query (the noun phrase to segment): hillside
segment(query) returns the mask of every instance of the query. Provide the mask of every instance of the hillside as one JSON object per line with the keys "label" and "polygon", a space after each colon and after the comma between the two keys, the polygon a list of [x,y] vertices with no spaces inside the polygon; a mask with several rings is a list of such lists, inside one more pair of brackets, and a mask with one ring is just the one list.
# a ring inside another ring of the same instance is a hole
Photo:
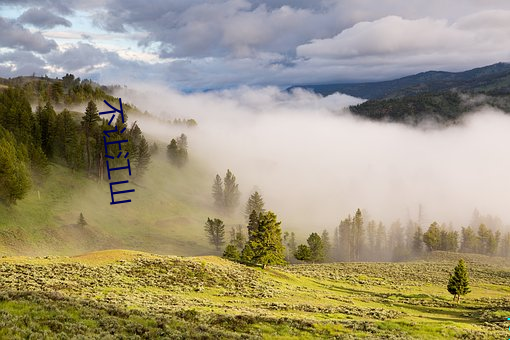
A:
{"label": "hillside", "polygon": [[300,85],[289,88],[302,88],[309,89],[325,96],[333,93],[338,92],[365,99],[383,99],[394,98],[432,92],[432,93],[455,90],[460,92],[479,93],[489,93],[506,94],[510,93],[510,63],[499,63],[491,65],[461,72],[430,71],[408,76],[393,80],[377,82],[336,84],[310,85]]}
{"label": "hillside", "polygon": [[373,120],[379,120],[404,123],[414,125],[426,120],[446,124],[455,123],[462,119],[465,113],[475,111],[490,106],[508,113],[510,109],[510,63],[498,63],[492,65],[457,73],[449,72],[429,71],[389,81],[367,83],[347,84],[307,85],[292,87],[288,90],[298,87],[306,88],[322,95],[329,95],[336,92],[343,93],[362,98],[369,99],[365,102],[349,108],[353,114]]}
{"label": "hillside", "polygon": [[472,292],[457,305],[446,290],[446,282],[458,256],[445,253],[435,255],[440,258],[423,262],[397,263],[351,263],[296,265],[285,267],[272,267],[265,270],[248,267],[214,257],[181,258],[129,251],[111,250],[71,257],[46,257],[42,258],[4,257],[0,259],[0,306],[2,318],[0,337],[21,338],[31,335],[49,338],[70,336],[97,339],[108,337],[180,339],[185,338],[215,339],[220,338],[269,339],[355,337],[400,338],[463,338],[467,339],[502,338],[509,335],[505,321],[510,312],[508,295],[510,283],[510,265],[506,259],[496,267],[487,257],[465,255],[470,273]]}
{"label": "hillside", "polygon": [[[95,179],[57,164],[51,163],[49,174],[43,182],[35,184],[24,199],[12,206],[0,205],[0,254],[51,255],[71,255],[89,251],[110,248],[127,248],[185,255],[213,253],[213,249],[208,245],[202,231],[204,221],[215,213],[212,209],[210,199],[210,179],[203,168],[198,164],[192,164],[181,170],[174,167],[166,160],[166,155],[160,154],[154,156],[149,170],[144,178],[136,181],[131,203],[110,206],[110,195],[108,182],[99,182]],[[79,213],[83,213],[88,225],[82,227],[77,224]]]}

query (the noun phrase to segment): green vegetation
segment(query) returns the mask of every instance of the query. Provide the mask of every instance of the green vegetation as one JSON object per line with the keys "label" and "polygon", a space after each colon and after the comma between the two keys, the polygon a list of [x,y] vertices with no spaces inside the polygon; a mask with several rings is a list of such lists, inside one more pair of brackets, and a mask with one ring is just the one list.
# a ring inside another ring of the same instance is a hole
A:
{"label": "green vegetation", "polygon": [[216,176],[212,188],[212,194],[214,201],[214,205],[218,210],[220,212],[229,215],[233,213],[234,209],[235,209],[239,206],[240,193],[236,179],[235,175],[228,169],[222,182],[222,180],[218,173]]}
{"label": "green vegetation", "polygon": [[465,295],[470,292],[469,285],[469,281],[468,276],[467,267],[463,259],[460,259],[458,264],[454,270],[454,275],[450,274],[450,276],[447,287],[448,292],[453,295],[457,302],[460,302],[460,296]]}
{"label": "green vegetation", "polygon": [[187,137],[185,134],[181,134],[181,136],[176,139],[171,140],[167,147],[167,154],[168,158],[173,165],[179,168],[183,167],[188,161],[188,146]]}
{"label": "green vegetation", "polygon": [[204,227],[204,229],[209,240],[209,243],[215,246],[216,250],[219,251],[221,246],[226,242],[224,242],[225,234],[225,227],[224,222],[217,218],[212,219],[208,218]]}
{"label": "green vegetation", "polygon": [[464,256],[470,267],[472,293],[459,304],[453,302],[445,288],[449,272],[458,259],[455,254],[433,252],[427,262],[393,263],[351,263],[294,265],[263,270],[212,257],[181,258],[128,251],[106,251],[75,257],[24,258],[12,257],[0,259],[0,303],[1,337],[80,337],[97,339],[110,337],[143,338],[241,338],[256,339],[349,338],[403,338],[426,339],[459,338],[503,338],[508,336],[506,318],[510,312],[508,294],[510,263],[501,259],[472,255]]}

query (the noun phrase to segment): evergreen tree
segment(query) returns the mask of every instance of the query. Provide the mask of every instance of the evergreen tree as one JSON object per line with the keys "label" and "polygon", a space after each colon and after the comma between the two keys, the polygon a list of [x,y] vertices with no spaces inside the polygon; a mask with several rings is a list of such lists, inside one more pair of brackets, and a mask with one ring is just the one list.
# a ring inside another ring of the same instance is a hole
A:
{"label": "evergreen tree", "polygon": [[503,257],[510,257],[510,232],[507,232],[502,239],[500,250],[500,255]]}
{"label": "evergreen tree", "polygon": [[252,264],[255,256],[255,254],[250,244],[251,243],[246,243],[245,246],[242,251],[241,256],[241,262],[245,264]]}
{"label": "evergreen tree", "polygon": [[298,246],[296,251],[294,253],[294,257],[298,260],[303,261],[310,262],[312,258],[312,253],[309,246],[302,244]]}
{"label": "evergreen tree", "polygon": [[226,213],[231,213],[239,204],[240,193],[238,188],[238,184],[236,182],[236,178],[234,174],[228,169],[224,179],[224,205]]}
{"label": "evergreen tree", "polygon": [[460,252],[471,253],[476,253],[479,248],[479,241],[473,228],[469,227],[465,228],[464,227],[461,229],[462,241]]}
{"label": "evergreen tree", "polygon": [[340,260],[345,261],[353,261],[352,254],[352,219],[350,214],[346,219],[342,220],[339,226],[340,246],[341,252],[340,256]]}
{"label": "evergreen tree", "polygon": [[327,262],[331,260],[332,258],[332,253],[331,255],[332,250],[331,241],[330,242],[329,232],[325,229],[324,229],[320,238],[321,238],[323,246],[324,258],[323,260]]}
{"label": "evergreen tree", "polygon": [[320,236],[316,233],[312,233],[308,238],[307,240],[308,246],[310,250],[311,255],[310,260],[313,262],[321,262],[323,261],[325,256],[324,249],[324,245]]}
{"label": "evergreen tree", "polygon": [[247,228],[248,230],[248,240],[252,241],[255,235],[259,227],[259,219],[260,213],[258,214],[254,211],[250,214]]}
{"label": "evergreen tree", "polygon": [[142,135],[139,143],[137,152],[136,157],[134,161],[135,165],[135,172],[137,177],[141,178],[146,172],[151,161],[151,155],[149,150],[149,146],[143,135]]}
{"label": "evergreen tree", "polygon": [[252,261],[253,263],[262,265],[263,269],[266,265],[277,264],[285,264],[284,255],[284,247],[282,243],[282,238],[280,226],[281,222],[277,222],[277,217],[273,212],[269,211],[264,213],[259,213],[258,224],[258,228],[253,233],[252,237],[248,243],[254,254]]}
{"label": "evergreen tree", "polygon": [[246,204],[245,211],[245,215],[248,220],[250,216],[253,211],[255,211],[257,215],[258,214],[265,211],[264,206],[264,202],[261,196],[258,192],[259,191],[255,191],[249,198]]}
{"label": "evergreen tree", "polygon": [[36,117],[40,129],[41,137],[41,147],[45,154],[48,158],[52,158],[54,149],[56,130],[56,114],[51,104],[48,101],[43,108],[39,107],[36,112]]}
{"label": "evergreen tree", "polygon": [[363,217],[360,209],[357,209],[354,217],[352,223],[352,240],[353,259],[357,261],[360,259],[360,255],[363,244],[363,236],[364,232],[363,227]]}
{"label": "evergreen tree", "polygon": [[239,252],[237,247],[233,244],[228,244],[225,249],[223,255],[223,257],[229,260],[237,262],[241,260],[240,259],[241,256]]}
{"label": "evergreen tree", "polygon": [[287,262],[290,262],[296,251],[297,243],[296,245],[295,233],[293,232],[290,233],[286,231],[283,238],[284,243],[285,247],[285,257]]}
{"label": "evergreen tree", "polygon": [[215,180],[212,187],[212,194],[214,201],[214,205],[218,210],[222,211],[222,210],[224,206],[224,196],[223,183],[221,177],[217,174],[215,178]]}
{"label": "evergreen tree", "polygon": [[85,219],[82,213],[80,213],[78,221],[78,225],[82,227],[83,227],[88,224]]}
{"label": "evergreen tree", "polygon": [[433,222],[423,236],[423,240],[428,249],[432,251],[437,250],[440,248],[441,238],[441,231],[437,222]]}
{"label": "evergreen tree", "polygon": [[186,135],[182,134],[179,138],[171,140],[169,145],[167,147],[167,155],[171,163],[179,168],[185,165],[188,160],[187,139]]}
{"label": "evergreen tree", "polygon": [[460,296],[465,295],[470,292],[468,274],[466,265],[463,259],[460,259],[457,266],[455,267],[453,275],[451,273],[450,275],[447,287],[448,292],[454,296],[454,302],[456,298],[458,303],[460,301]]}
{"label": "evergreen tree", "polygon": [[90,150],[90,142],[89,140],[92,135],[94,127],[96,126],[96,124],[100,119],[98,112],[97,106],[93,101],[89,101],[86,109],[85,114],[82,119],[82,126],[85,133],[85,143],[87,159],[87,171],[90,172],[92,165],[91,155]]}
{"label": "evergreen tree", "polygon": [[421,254],[421,253],[423,249],[423,234],[421,226],[418,226],[413,236],[413,240],[412,247],[414,254],[418,255]]}
{"label": "evergreen tree", "polygon": [[2,201],[8,205],[14,204],[25,196],[31,185],[30,173],[29,172],[26,165],[26,156],[23,155],[23,149],[26,151],[24,147],[17,146],[13,135],[9,132],[4,130],[0,126],[0,201]]}
{"label": "evergreen tree", "polygon": [[380,256],[381,256],[386,252],[387,248],[387,240],[386,229],[383,223],[379,222],[377,229],[377,233],[376,242],[377,243],[376,248],[376,253]]}
{"label": "evergreen tree", "polygon": [[225,230],[224,222],[216,218],[212,219],[208,218],[206,223],[204,229],[209,240],[209,243],[215,246],[216,250],[219,251],[221,246],[224,244]]}
{"label": "evergreen tree", "polygon": [[246,242],[246,238],[244,233],[243,232],[242,228],[244,228],[240,225],[236,226],[238,227],[232,227],[230,233],[230,244],[233,244],[240,252],[243,249]]}
{"label": "evergreen tree", "polygon": [[368,222],[367,227],[367,233],[368,249],[367,254],[369,259],[374,259],[375,257],[376,239],[377,235],[376,232],[377,226],[375,221],[373,220],[372,220]]}

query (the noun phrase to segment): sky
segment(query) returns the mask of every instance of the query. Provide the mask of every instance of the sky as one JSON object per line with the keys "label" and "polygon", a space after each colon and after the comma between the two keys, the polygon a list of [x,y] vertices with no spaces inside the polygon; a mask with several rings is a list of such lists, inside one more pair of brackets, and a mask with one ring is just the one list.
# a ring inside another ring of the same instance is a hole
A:
{"label": "sky", "polygon": [[277,86],[281,88],[291,85],[385,80],[429,70],[459,71],[510,60],[510,2],[503,0],[418,1],[414,0],[318,0],[314,1],[202,0],[141,1],[137,0],[55,0],[0,0],[0,77],[11,77],[34,74],[60,78],[67,72],[105,84],[130,84],[150,81],[183,91],[210,90],[250,86]]}

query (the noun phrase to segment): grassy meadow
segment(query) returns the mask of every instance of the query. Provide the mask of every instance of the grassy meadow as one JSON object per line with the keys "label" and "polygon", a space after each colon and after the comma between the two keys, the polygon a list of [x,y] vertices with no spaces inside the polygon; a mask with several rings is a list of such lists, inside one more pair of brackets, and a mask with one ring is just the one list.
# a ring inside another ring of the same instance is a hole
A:
{"label": "grassy meadow", "polygon": [[0,262],[0,338],[13,339],[19,338],[42,339],[54,338],[101,339],[115,338],[136,339],[164,338],[171,339],[198,338],[286,339],[339,338],[435,339],[448,338],[479,339],[503,339],[509,336],[507,319],[510,315],[510,263],[505,259],[463,254],[469,269],[472,292],[456,304],[446,289],[447,278],[461,255],[446,253],[434,253],[425,261],[402,263],[346,263],[293,265],[263,269],[248,267],[213,256],[195,257],[163,256],[140,252],[120,250],[108,250],[72,257],[1,257]]}

